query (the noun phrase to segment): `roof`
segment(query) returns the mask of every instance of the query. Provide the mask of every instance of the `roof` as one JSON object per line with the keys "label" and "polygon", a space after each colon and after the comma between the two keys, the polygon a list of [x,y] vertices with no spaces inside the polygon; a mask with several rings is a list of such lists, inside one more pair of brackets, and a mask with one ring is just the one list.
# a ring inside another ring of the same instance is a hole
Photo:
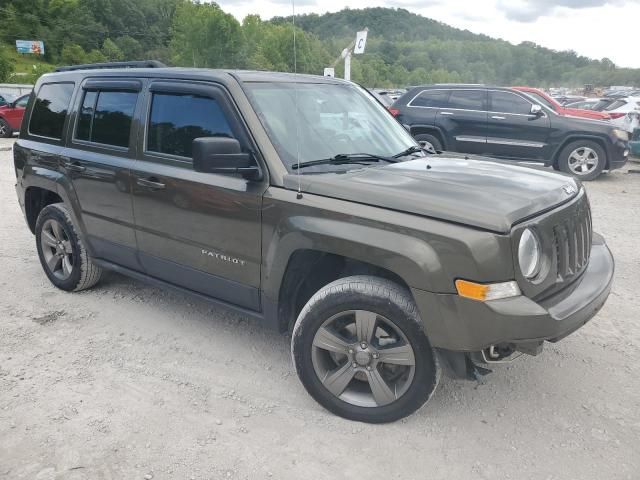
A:
{"label": "roof", "polygon": [[165,67],[143,68],[114,68],[110,67],[98,68],[94,66],[89,66],[85,69],[79,66],[69,69],[63,68],[53,73],[47,75],[47,77],[85,77],[89,76],[94,77],[154,77],[191,79],[198,80],[214,79],[223,81],[235,78],[242,82],[263,82],[298,83],[347,84],[345,80],[317,75],[300,74],[277,72],[223,69]]}

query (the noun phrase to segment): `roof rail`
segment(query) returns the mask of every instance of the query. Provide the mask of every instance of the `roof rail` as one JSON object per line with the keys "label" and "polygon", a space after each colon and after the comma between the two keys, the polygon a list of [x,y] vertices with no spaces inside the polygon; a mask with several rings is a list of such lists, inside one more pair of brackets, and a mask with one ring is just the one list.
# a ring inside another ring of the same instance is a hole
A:
{"label": "roof rail", "polygon": [[146,60],[144,61],[111,62],[105,63],[83,64],[80,65],[64,66],[56,68],[55,72],[60,72],[80,70],[95,69],[131,68],[164,68],[168,66],[158,60]]}

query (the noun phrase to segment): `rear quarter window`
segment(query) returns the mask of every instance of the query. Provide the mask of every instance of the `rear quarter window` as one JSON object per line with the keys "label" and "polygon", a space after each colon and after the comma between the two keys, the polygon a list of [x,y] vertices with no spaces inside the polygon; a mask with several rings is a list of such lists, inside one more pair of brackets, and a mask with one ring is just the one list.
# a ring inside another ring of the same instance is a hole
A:
{"label": "rear quarter window", "polygon": [[74,89],[74,83],[45,83],[40,88],[36,97],[30,120],[29,129],[29,134],[40,136],[61,140],[62,138],[64,124]]}

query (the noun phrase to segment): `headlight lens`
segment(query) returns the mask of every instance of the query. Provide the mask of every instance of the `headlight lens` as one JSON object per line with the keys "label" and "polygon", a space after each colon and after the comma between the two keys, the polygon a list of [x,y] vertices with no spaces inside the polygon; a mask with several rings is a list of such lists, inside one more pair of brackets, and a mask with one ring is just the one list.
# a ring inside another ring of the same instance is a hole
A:
{"label": "headlight lens", "polygon": [[629,139],[629,132],[619,129],[614,129],[613,131],[613,135],[620,139],[624,141],[628,141]]}
{"label": "headlight lens", "polygon": [[521,271],[525,278],[530,279],[534,277],[539,273],[541,260],[541,249],[539,240],[533,231],[528,228],[521,234],[518,251],[518,260]]}

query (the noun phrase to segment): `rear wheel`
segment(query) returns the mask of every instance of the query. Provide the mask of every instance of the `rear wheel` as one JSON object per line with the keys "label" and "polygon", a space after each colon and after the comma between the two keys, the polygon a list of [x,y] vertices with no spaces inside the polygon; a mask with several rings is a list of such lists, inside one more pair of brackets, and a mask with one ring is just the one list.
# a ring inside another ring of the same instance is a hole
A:
{"label": "rear wheel", "polygon": [[435,151],[440,151],[444,150],[442,144],[438,138],[430,134],[419,134],[414,136],[415,140],[419,142],[421,145],[426,146],[431,145]]}
{"label": "rear wheel", "polygon": [[604,169],[607,161],[604,149],[596,142],[585,140],[580,140],[568,144],[561,152],[558,159],[558,168],[562,171],[570,174],[583,181],[589,181],[598,177]]}
{"label": "rear wheel", "polygon": [[78,291],[90,288],[100,280],[103,269],[93,264],[79,235],[76,230],[67,207],[62,202],[45,207],[40,213],[36,222],[36,244],[41,263],[46,275],[55,286],[65,291]]}
{"label": "rear wheel", "polygon": [[376,277],[355,276],[338,280],[324,287],[311,298],[300,314],[294,328],[292,340],[292,355],[299,378],[312,397],[331,412],[348,419],[373,423],[391,422],[409,415],[426,403],[436,387],[440,372],[435,355],[424,332],[415,306],[409,292],[393,282]]}
{"label": "rear wheel", "polygon": [[3,119],[0,118],[0,138],[7,138],[11,137],[13,133],[11,128],[7,122]]}

